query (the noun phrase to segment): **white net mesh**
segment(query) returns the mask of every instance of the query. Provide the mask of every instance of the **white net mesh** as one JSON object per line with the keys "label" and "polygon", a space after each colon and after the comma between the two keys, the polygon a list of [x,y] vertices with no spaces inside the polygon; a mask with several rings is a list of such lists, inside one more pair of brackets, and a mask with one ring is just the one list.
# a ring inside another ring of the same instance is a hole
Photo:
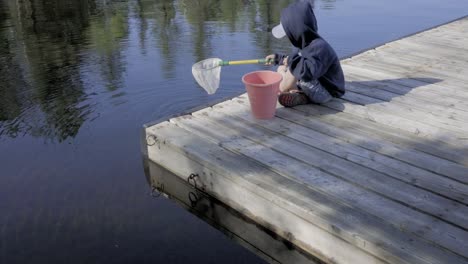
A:
{"label": "white net mesh", "polygon": [[218,88],[220,82],[221,66],[218,65],[222,60],[218,58],[211,58],[198,62],[192,66],[192,73],[195,79],[200,86],[209,94],[214,94]]}

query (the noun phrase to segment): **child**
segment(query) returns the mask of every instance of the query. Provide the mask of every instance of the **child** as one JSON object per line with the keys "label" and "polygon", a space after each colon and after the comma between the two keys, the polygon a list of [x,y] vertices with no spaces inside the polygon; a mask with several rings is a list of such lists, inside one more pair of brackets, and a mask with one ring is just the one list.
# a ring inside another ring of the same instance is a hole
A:
{"label": "child", "polygon": [[293,53],[288,56],[279,54],[273,54],[266,57],[267,60],[274,61],[275,65],[279,65],[278,70],[283,76],[283,80],[280,85],[279,103],[286,107],[292,107],[297,105],[311,103],[322,104],[328,102],[334,97],[340,97],[344,95],[345,91],[345,84],[343,72],[338,57],[333,49],[317,32],[317,22],[313,10],[312,4],[308,1],[302,1],[291,4],[281,12],[281,23],[272,30],[273,35],[277,38],[281,38],[287,36],[292,44],[296,49]]}

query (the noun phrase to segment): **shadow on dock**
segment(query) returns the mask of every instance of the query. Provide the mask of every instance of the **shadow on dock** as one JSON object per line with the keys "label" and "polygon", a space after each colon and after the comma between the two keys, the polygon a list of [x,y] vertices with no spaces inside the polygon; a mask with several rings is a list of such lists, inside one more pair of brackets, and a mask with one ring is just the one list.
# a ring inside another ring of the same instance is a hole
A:
{"label": "shadow on dock", "polygon": [[[441,106],[427,98],[428,93],[436,101],[445,94],[450,97],[449,92],[444,91],[443,80],[437,78],[414,77],[410,78],[387,79],[368,81],[346,81],[347,92],[344,97],[337,100],[333,100],[325,105],[313,105],[301,106],[291,109],[278,109],[280,116],[283,111],[292,111],[297,110],[310,117],[318,118],[327,115],[339,115],[352,117],[347,110],[348,106],[365,107],[360,109],[365,116],[367,112],[366,106],[379,105],[384,105],[394,100],[401,102],[399,106],[400,113],[390,113],[399,118],[406,118],[403,111],[423,110],[427,111],[429,116],[434,113],[439,114],[437,108],[431,109],[434,104],[441,109]],[[448,144],[453,141],[450,134],[442,135],[424,135],[425,133],[416,129],[408,131],[416,136],[421,132],[422,140],[412,140],[416,137],[391,137],[396,142],[417,149],[426,150],[430,153],[443,153],[442,158],[446,158],[468,166],[468,150],[466,145],[462,145]],[[425,98],[419,97],[415,99],[414,96],[406,102],[403,97],[414,90],[419,89],[423,90],[425,87],[434,84],[438,85],[440,90],[436,91],[432,90],[427,93]],[[410,102],[424,102],[427,104],[422,108],[418,108],[422,105],[414,106],[410,105]],[[378,134],[397,134],[398,129],[392,128],[390,133],[375,131]],[[468,143],[468,134],[465,138],[461,137],[457,137],[458,140]],[[372,115],[369,115],[367,121],[380,123],[372,119]],[[352,126],[352,120],[357,120],[351,118],[348,123],[348,126]],[[452,105],[446,104],[447,112]],[[356,127],[361,127],[357,122]],[[421,116],[422,121],[425,116]]]}
{"label": "shadow on dock", "polygon": [[392,99],[403,96],[415,89],[442,82],[443,80],[435,78],[415,77],[411,78],[385,79],[381,80],[355,81],[346,81],[346,93],[343,99],[352,103],[360,105],[366,105],[393,101]]}

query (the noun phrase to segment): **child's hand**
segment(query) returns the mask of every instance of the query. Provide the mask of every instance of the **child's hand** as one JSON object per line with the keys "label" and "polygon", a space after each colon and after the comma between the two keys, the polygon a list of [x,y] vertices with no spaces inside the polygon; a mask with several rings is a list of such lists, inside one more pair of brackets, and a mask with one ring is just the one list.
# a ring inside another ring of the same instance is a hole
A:
{"label": "child's hand", "polygon": [[284,58],[283,61],[283,65],[287,67],[288,65],[288,56]]}
{"label": "child's hand", "polygon": [[272,54],[265,57],[266,63],[264,64],[268,65],[272,65],[274,63],[276,56],[275,54]]}

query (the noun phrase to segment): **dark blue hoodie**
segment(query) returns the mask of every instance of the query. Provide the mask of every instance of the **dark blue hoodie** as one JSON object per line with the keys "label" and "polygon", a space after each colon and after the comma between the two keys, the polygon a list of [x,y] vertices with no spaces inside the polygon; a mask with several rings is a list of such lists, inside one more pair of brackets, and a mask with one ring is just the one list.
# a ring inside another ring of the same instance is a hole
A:
{"label": "dark blue hoodie", "polygon": [[[317,33],[318,30],[316,18],[311,3],[307,2],[297,2],[290,5],[281,11],[281,22],[285,32],[293,46],[297,48],[288,58],[288,65],[291,72],[297,79],[307,82],[317,79],[327,90],[333,97],[341,97],[345,92],[345,85],[344,76],[339,59],[332,47]],[[276,58],[276,64],[281,63],[285,55],[278,55]]]}

